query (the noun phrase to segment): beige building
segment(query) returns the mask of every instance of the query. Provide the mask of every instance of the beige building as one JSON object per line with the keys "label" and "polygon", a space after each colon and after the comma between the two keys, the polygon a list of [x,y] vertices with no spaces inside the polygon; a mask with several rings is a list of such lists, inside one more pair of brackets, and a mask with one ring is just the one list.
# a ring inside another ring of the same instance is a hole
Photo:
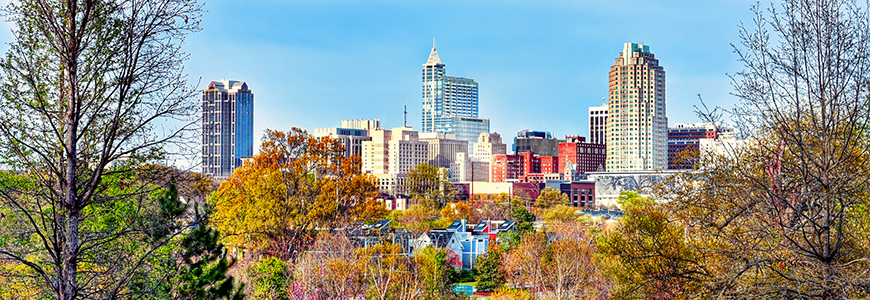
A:
{"label": "beige building", "polygon": [[450,173],[454,174],[453,178],[454,182],[469,182],[473,181],[480,182],[489,182],[490,165],[490,161],[484,161],[480,159],[472,157],[469,157],[463,153],[458,153],[456,159],[453,170],[452,168]]}
{"label": "beige building", "polygon": [[609,91],[607,119],[606,153],[607,157],[605,165],[608,172],[647,171],[667,169],[667,120],[665,108],[665,73],[659,62],[649,50],[649,46],[632,43],[626,43],[623,50],[609,71]]}
{"label": "beige building", "polygon": [[353,119],[349,120],[341,120],[341,128],[359,129],[363,130],[372,131],[376,129],[381,129],[381,123],[380,119],[367,120],[363,119]]}
{"label": "beige building", "polygon": [[314,128],[314,136],[319,140],[327,136],[340,142],[345,147],[344,156],[349,157],[353,155],[362,155],[362,142],[372,140],[368,135],[368,131],[363,129],[356,129],[337,127],[331,128]]}
{"label": "beige building", "polygon": [[490,162],[493,155],[507,154],[506,148],[506,144],[503,143],[501,136],[497,132],[489,133],[484,132],[479,135],[478,140],[474,147],[474,151],[472,157],[486,162]]}
{"label": "beige building", "polygon": [[428,164],[435,167],[451,169],[454,167],[457,155],[461,153],[467,156],[468,146],[468,142],[463,140],[456,140],[456,134],[439,132],[430,132],[426,133],[419,133],[419,140],[428,143]]}
{"label": "beige building", "polygon": [[428,163],[428,142],[419,140],[419,133],[410,127],[396,127],[391,130],[379,129],[372,130],[369,134],[372,140],[363,142],[362,149],[362,172],[375,175],[381,181],[381,192],[394,195],[400,193],[407,172],[421,164]]}

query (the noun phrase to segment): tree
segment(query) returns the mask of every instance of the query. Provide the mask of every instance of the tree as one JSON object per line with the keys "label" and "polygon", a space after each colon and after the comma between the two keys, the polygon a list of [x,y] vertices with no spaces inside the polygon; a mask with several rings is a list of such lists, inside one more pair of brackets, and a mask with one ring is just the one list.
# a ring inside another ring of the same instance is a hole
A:
{"label": "tree", "polygon": [[512,220],[517,222],[516,229],[521,233],[525,233],[530,232],[534,230],[533,223],[536,219],[535,215],[531,213],[523,207],[516,207],[510,212],[510,217]]}
{"label": "tree", "polygon": [[511,287],[518,288],[529,289],[533,292],[538,292],[545,288],[544,277],[545,276],[541,259],[545,253],[547,245],[547,238],[545,234],[541,233],[530,233],[523,236],[519,244],[512,248],[502,256],[502,268],[506,281]]}
{"label": "tree", "polygon": [[[867,96],[870,72],[870,22],[865,3],[847,0],[787,0],[766,10],[756,6],[754,24],[741,27],[741,44],[734,47],[745,69],[733,76],[734,93],[742,102],[732,111],[738,131],[747,138],[744,146],[720,156],[712,156],[695,171],[674,179],[688,184],[674,186],[659,193],[671,201],[669,208],[675,219],[685,223],[690,240],[696,241],[700,252],[713,256],[704,264],[715,270],[703,290],[724,298],[760,297],[839,299],[869,297],[867,242],[870,237],[860,221],[868,204],[867,189],[870,185],[870,145],[867,141],[870,101]],[[719,111],[701,113],[706,120],[719,122]]]}
{"label": "tree", "polygon": [[452,221],[460,219],[466,219],[470,223],[476,223],[480,220],[472,220],[472,207],[468,204],[464,202],[454,202],[446,205],[441,211],[441,217]]}
{"label": "tree", "polygon": [[362,248],[357,250],[357,254],[365,261],[365,274],[370,285],[366,294],[366,299],[377,299],[381,300],[392,299],[408,300],[420,298],[423,293],[422,281],[416,265],[411,257],[402,254],[401,246],[389,243],[384,243]]}
{"label": "tree", "polygon": [[415,251],[414,257],[419,278],[422,283],[422,294],[420,299],[454,299],[460,297],[453,291],[448,271],[449,267],[447,256],[448,256],[447,250],[437,248],[430,246]]}
{"label": "tree", "polygon": [[448,170],[444,168],[440,168],[425,164],[419,164],[417,168],[409,171],[407,180],[405,182],[405,188],[408,192],[410,197],[422,200],[422,204],[430,207],[434,209],[442,209],[446,203],[454,201],[457,192],[452,184],[448,179]]}
{"label": "tree", "polygon": [[294,128],[288,132],[267,130],[259,153],[234,172],[233,176],[223,183],[208,201],[214,206],[213,223],[226,236],[228,244],[259,250],[286,260],[296,257],[314,241],[317,228],[330,228],[354,222],[383,218],[387,210],[374,198],[377,194],[376,178],[360,173],[360,160],[359,156],[343,157],[341,144],[327,137],[319,140],[300,129]]}
{"label": "tree", "polygon": [[587,232],[587,227],[581,223],[574,221],[567,221],[552,226],[551,237],[555,240],[548,245],[545,253],[542,258],[546,285],[552,291],[552,295],[558,299],[606,299],[611,297],[612,287],[594,260],[596,248],[594,240]]}
{"label": "tree", "polygon": [[706,270],[702,269],[703,262],[692,246],[686,242],[684,235],[684,227],[670,219],[667,211],[653,200],[642,197],[634,192],[627,191],[621,193],[617,202],[623,207],[624,217],[619,219],[617,225],[596,237],[596,244],[600,255],[599,263],[616,285],[615,296],[622,299],[658,299],[691,298],[699,293],[698,288],[708,277]]}
{"label": "tree", "polygon": [[477,290],[484,292],[490,292],[495,290],[504,285],[505,281],[504,275],[500,269],[503,252],[504,250],[494,243],[489,246],[486,254],[478,257],[475,272],[475,279],[478,281],[477,286]]}
{"label": "tree", "polygon": [[564,205],[559,204],[543,211],[541,214],[541,218],[549,225],[565,222],[570,222],[577,221],[580,216],[575,213],[579,210],[575,207]]}
{"label": "tree", "polygon": [[563,205],[567,206],[570,205],[570,200],[567,194],[564,194],[559,190],[554,189],[549,187],[545,187],[541,192],[536,201],[534,205],[536,209],[548,209],[554,206],[559,205]]}
{"label": "tree", "polygon": [[[243,290],[245,284],[235,287],[234,278],[227,275],[230,268],[234,265],[235,261],[228,261],[222,244],[218,242],[219,233],[208,226],[207,218],[203,217],[201,223],[186,236],[182,239],[180,255],[182,262],[180,268],[182,269],[180,273],[174,280],[175,287],[171,295],[173,299],[225,299],[240,300],[244,298]],[[199,215],[198,209],[195,214]]]}
{"label": "tree", "polygon": [[347,236],[341,233],[327,234],[322,232],[310,249],[302,255],[296,265],[296,270],[294,278],[297,292],[294,296],[298,298],[329,299],[353,299],[358,295],[363,293],[367,287],[367,283],[365,279],[365,261],[357,256],[353,245]]}
{"label": "tree", "polygon": [[[71,299],[79,297],[117,297],[151,291],[130,289],[148,260],[160,253],[171,236],[138,248],[119,247],[119,239],[143,233],[128,222],[120,222],[111,228],[92,227],[106,209],[138,194],[107,194],[107,177],[121,178],[147,166],[146,162],[165,156],[170,148],[184,149],[185,137],[191,136],[198,105],[181,72],[185,55],[179,50],[186,34],[197,30],[202,7],[194,1],[159,0],[77,1],[25,0],[11,3],[6,9],[7,17],[14,22],[14,39],[7,54],[0,62],[0,148],[3,165],[27,174],[29,187],[1,186],[0,205],[22,221],[16,232],[33,236],[35,240],[26,251],[7,244],[0,246],[0,258],[13,261],[29,269],[43,291],[58,299]],[[177,126],[164,126],[170,120],[180,121]],[[153,189],[160,184],[141,186]],[[135,213],[124,217],[139,218]],[[97,269],[82,270],[87,265]],[[141,205],[134,201],[124,205]]]}
{"label": "tree", "polygon": [[517,197],[512,198],[511,196],[506,193],[501,193],[503,194],[476,199],[470,204],[476,213],[478,220],[507,220],[512,212],[513,207],[523,207],[523,201]]}
{"label": "tree", "polygon": [[289,270],[289,266],[283,261],[275,257],[267,257],[249,266],[247,272],[248,280],[250,284],[250,289],[248,292],[252,299],[278,299],[289,293],[289,284],[291,280],[291,274]]}
{"label": "tree", "polygon": [[[438,218],[439,212],[436,210],[424,205],[416,204],[410,207],[401,213],[398,218],[399,224],[410,232],[417,234],[427,232],[431,229],[441,227],[441,222],[438,222]],[[450,220],[448,224],[452,223],[454,220]]]}

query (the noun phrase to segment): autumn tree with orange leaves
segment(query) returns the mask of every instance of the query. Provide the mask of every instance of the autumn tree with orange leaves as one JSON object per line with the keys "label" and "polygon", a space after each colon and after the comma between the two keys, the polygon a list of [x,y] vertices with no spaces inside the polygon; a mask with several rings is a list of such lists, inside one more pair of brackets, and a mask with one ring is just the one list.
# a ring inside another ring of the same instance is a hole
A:
{"label": "autumn tree with orange leaves", "polygon": [[344,148],[337,140],[326,137],[318,139],[297,127],[287,132],[267,130],[259,153],[234,172],[233,176],[224,182],[208,201],[214,206],[213,223],[224,235],[228,245],[250,249],[284,259],[294,258],[313,242],[318,230],[337,227],[351,223],[381,218],[386,212],[385,208],[374,199],[378,192],[376,179],[360,172],[360,160],[358,156],[346,157],[342,154]]}

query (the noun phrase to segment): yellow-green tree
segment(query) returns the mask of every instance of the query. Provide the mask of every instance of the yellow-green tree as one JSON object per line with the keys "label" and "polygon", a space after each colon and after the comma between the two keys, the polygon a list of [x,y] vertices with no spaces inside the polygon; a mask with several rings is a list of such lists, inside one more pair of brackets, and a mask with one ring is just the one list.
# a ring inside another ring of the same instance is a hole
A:
{"label": "yellow-green tree", "polygon": [[708,277],[706,270],[702,266],[702,258],[687,241],[684,235],[684,227],[668,217],[668,213],[662,206],[651,199],[642,197],[636,192],[621,192],[618,202],[623,208],[625,216],[619,219],[617,224],[595,237],[598,250],[598,263],[615,285],[614,295],[621,299],[679,299],[692,298],[698,294],[699,287]]}
{"label": "yellow-green tree", "polygon": [[554,206],[559,205],[566,205],[566,206],[570,204],[570,198],[559,190],[549,187],[545,187],[541,192],[536,201],[534,205],[536,209],[547,209]]}
{"label": "yellow-green tree", "polygon": [[223,183],[208,201],[214,206],[213,224],[225,235],[228,244],[258,250],[265,250],[274,255],[284,258],[294,257],[314,241],[315,229],[328,228],[351,222],[369,220],[382,217],[386,212],[384,206],[374,199],[377,193],[376,179],[360,173],[360,161],[358,156],[344,157],[341,144],[327,137],[319,140],[299,128],[286,132],[267,130],[259,153],[234,172],[233,176]]}

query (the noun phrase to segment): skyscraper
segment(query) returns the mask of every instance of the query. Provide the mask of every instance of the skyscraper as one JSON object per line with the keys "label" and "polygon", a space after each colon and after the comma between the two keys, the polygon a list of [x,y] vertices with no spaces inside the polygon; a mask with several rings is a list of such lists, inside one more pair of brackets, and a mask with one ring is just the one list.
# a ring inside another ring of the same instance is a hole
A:
{"label": "skyscraper", "polygon": [[626,43],[623,50],[609,71],[609,102],[608,106],[606,152],[607,157],[606,166],[607,171],[631,171],[667,169],[667,120],[665,108],[665,73],[659,62],[649,50],[649,46],[632,43]]}
{"label": "skyscraper", "polygon": [[225,179],[232,175],[234,170],[242,165],[242,159],[252,157],[253,147],[253,102],[254,96],[244,81],[219,80],[211,82],[203,92],[202,105],[203,120],[202,131],[202,170],[204,175],[220,179]]}
{"label": "skyscraper", "polygon": [[434,132],[455,133],[458,139],[467,141],[471,150],[480,133],[489,131],[489,118],[479,118],[478,103],[478,83],[469,78],[446,76],[445,65],[441,61],[435,48],[433,39],[433,46],[427,61],[423,66],[422,75],[422,125],[421,132]]}

